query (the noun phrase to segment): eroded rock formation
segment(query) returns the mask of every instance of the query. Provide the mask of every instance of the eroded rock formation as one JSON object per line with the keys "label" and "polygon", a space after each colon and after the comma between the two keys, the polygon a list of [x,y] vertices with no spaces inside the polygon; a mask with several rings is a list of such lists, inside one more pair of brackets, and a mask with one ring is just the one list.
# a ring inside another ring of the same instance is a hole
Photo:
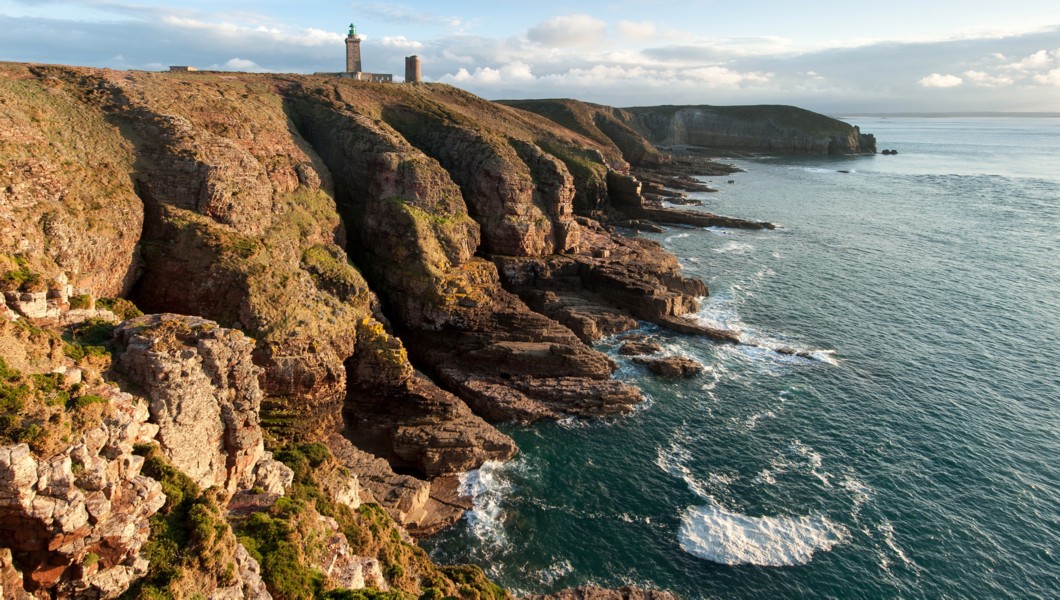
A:
{"label": "eroded rock formation", "polygon": [[[50,415],[65,427],[72,419],[61,404],[4,405],[3,438],[31,437],[35,446],[13,443],[0,448],[0,547],[0,582],[7,596],[19,593],[18,580],[34,593],[113,597],[143,573],[147,521],[163,502],[156,481],[141,474],[133,443],[156,442],[175,469],[232,519],[286,519],[326,541],[327,551],[293,561],[348,586],[393,587],[419,596],[426,580],[444,597],[459,587],[408,544],[404,530],[425,534],[456,521],[467,504],[458,497],[455,474],[515,455],[515,443],[486,422],[627,413],[640,399],[640,391],[610,378],[616,364],[588,344],[648,322],[733,343],[734,334],[707,329],[682,317],[697,310],[707,286],[681,274],[676,260],[651,241],[619,235],[610,223],[769,227],[692,210],[673,211],[662,204],[706,187],[689,175],[730,167],[660,153],[653,116],[572,102],[525,107],[549,118],[485,101],[447,85],[383,86],[321,77],[142,73],[28,65],[0,65],[0,284],[3,326],[18,329],[18,344],[0,340],[6,358],[48,386],[51,401],[80,383],[100,393],[100,423],[80,424],[71,440],[48,428]],[[213,577],[208,593],[221,597],[265,596],[271,562],[257,563],[224,522],[220,526],[233,573]],[[118,325],[114,347],[83,348],[72,326],[105,331],[120,317],[94,307],[97,298],[129,297],[150,314]],[[777,119],[736,132],[781,141],[795,150],[820,151],[820,139],[805,141]],[[696,137],[703,115],[678,112],[672,134]],[[362,525],[383,536],[364,558],[352,551]],[[282,466],[266,452],[263,426],[295,467]],[[414,572],[402,577],[374,562],[399,555]],[[857,141],[844,129],[823,151],[854,151]],[[457,578],[502,596],[480,573],[468,571]],[[118,379],[148,401],[115,390],[106,380]],[[287,504],[276,499],[294,488],[304,496]],[[299,464],[307,447],[318,473]],[[118,350],[114,373],[106,373],[111,350]]]}
{"label": "eroded rock formation", "polygon": [[115,330],[115,339],[123,348],[115,365],[116,370],[148,397],[151,420],[158,428],[157,440],[169,461],[204,489],[214,487],[222,489],[229,498],[238,491],[258,487],[269,493],[282,495],[291,484],[292,474],[289,468],[274,460],[271,453],[265,450],[260,423],[261,392],[257,382],[262,369],[251,362],[254,342],[241,332],[221,328],[215,323],[201,318],[165,314],[144,316],[125,322]]}
{"label": "eroded rock formation", "polygon": [[[139,473],[144,459],[133,454],[134,444],[151,442],[159,427],[148,423],[148,407],[141,399],[108,388],[99,390],[108,400],[107,406],[96,405],[100,424],[86,431],[77,442],[50,458],[35,455],[27,444],[0,447],[0,538],[23,570],[25,591],[69,597],[115,597],[147,572],[147,562],[139,553],[149,534],[148,518],[160,509],[165,500],[158,482]],[[17,598],[13,580],[6,592]]]}

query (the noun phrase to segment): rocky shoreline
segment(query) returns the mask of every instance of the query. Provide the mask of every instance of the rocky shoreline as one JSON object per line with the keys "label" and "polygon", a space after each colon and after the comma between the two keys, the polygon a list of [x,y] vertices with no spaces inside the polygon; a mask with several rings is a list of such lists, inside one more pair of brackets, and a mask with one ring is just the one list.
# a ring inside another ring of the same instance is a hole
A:
{"label": "rocky shoreline", "polygon": [[[0,64],[0,271],[5,301],[0,330],[3,400],[0,410],[0,596],[5,597],[135,597],[321,597],[336,590],[369,589],[404,597],[508,598],[476,568],[435,566],[412,540],[453,524],[469,506],[457,493],[457,474],[516,454],[515,443],[490,423],[623,414],[642,400],[639,390],[612,379],[615,364],[590,344],[648,323],[737,344],[735,333],[704,328],[685,318],[709,292],[701,281],[683,276],[676,259],[654,242],[622,231],[666,225],[768,228],[773,225],[667,206],[707,188],[692,175],[732,173],[732,168],[697,157],[663,154],[640,133],[619,121],[595,120],[594,131],[484,100],[445,85],[386,86],[316,77],[233,74],[165,74]],[[661,358],[642,359],[662,376],[683,377],[698,367]]]}

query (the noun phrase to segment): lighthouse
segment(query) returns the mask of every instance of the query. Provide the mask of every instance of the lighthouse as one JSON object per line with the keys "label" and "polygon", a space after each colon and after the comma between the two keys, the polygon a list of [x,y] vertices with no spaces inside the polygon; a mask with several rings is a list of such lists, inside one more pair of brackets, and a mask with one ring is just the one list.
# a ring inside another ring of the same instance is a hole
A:
{"label": "lighthouse", "polygon": [[346,72],[351,73],[362,73],[361,50],[360,45],[362,40],[357,34],[355,25],[351,23],[349,27],[349,33],[345,40],[346,46]]}

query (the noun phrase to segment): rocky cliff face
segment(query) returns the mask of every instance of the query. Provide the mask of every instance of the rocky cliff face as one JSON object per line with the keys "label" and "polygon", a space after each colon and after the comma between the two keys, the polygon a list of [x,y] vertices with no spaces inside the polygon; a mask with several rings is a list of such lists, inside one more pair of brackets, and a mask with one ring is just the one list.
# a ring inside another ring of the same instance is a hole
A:
{"label": "rocky cliff face", "polygon": [[863,135],[857,127],[806,110],[788,106],[753,106],[731,107],[691,106],[687,107],[652,107],[627,109],[637,127],[654,143],[662,145],[689,145],[721,150],[809,154],[847,154],[876,153],[875,138],[871,135]]}
{"label": "rocky cliff face", "polygon": [[[4,294],[0,351],[22,375],[9,376],[0,410],[0,529],[10,532],[0,544],[0,581],[6,591],[21,577],[26,590],[63,596],[114,596],[133,583],[194,588],[211,597],[239,597],[318,580],[443,595],[507,597],[478,573],[440,570],[404,539],[402,526],[423,534],[453,522],[462,512],[454,474],[513,457],[516,445],[486,422],[627,413],[640,399],[640,391],[610,378],[616,365],[587,344],[646,320],[684,331],[681,315],[695,311],[707,287],[680,274],[677,262],[656,244],[619,235],[605,221],[647,204],[629,165],[669,165],[627,113],[603,107],[572,128],[441,85],[375,85],[330,78],[239,74],[158,74],[26,65],[0,65],[0,285]],[[211,560],[171,552],[180,569],[158,572],[159,535],[182,522],[194,510],[204,525],[186,534]],[[159,446],[142,475],[144,441]],[[113,323],[134,315],[128,299],[152,315]],[[104,296],[108,303],[123,317],[93,307]],[[104,416],[85,423],[82,404]],[[98,389],[99,402],[70,395]]]}
{"label": "rocky cliff face", "polygon": [[261,392],[257,380],[262,370],[251,362],[253,341],[240,332],[219,328],[215,323],[199,318],[170,315],[152,315],[129,320],[115,330],[115,339],[122,349],[114,368],[148,396],[151,421],[158,427],[157,440],[168,460],[202,488],[218,488],[226,501],[238,491],[257,487],[268,493],[283,495],[293,480],[290,469],[274,460],[271,453],[265,450],[260,423]]}
{"label": "rocky cliff face", "polygon": [[98,425],[86,430],[76,443],[52,457],[36,456],[27,444],[0,447],[0,536],[25,576],[18,587],[9,585],[11,595],[24,586],[27,591],[57,594],[63,597],[114,597],[147,572],[148,562],[139,554],[149,535],[148,520],[166,500],[158,482],[139,473],[144,459],[133,454],[133,445],[152,441],[158,427],[148,423],[148,410],[143,401],[128,394],[101,390],[108,404]]}
{"label": "rocky cliff face", "polygon": [[720,152],[758,152],[816,154],[855,154],[876,152],[876,140],[871,134],[862,134],[859,128],[817,113],[791,106],[666,106],[620,109],[570,100],[526,100],[522,101],[503,101],[508,105],[541,115],[618,151],[632,166],[664,165],[672,159],[660,153],[654,146],[697,146]]}

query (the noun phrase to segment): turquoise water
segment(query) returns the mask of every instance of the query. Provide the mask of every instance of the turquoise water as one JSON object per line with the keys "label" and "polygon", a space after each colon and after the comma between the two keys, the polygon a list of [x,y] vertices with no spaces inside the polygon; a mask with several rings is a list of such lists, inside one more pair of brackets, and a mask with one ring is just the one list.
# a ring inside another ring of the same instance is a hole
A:
{"label": "turquoise water", "polygon": [[[517,461],[487,466],[466,479],[477,506],[459,525],[426,543],[432,556],[446,562],[475,562],[516,592],[544,592],[584,584],[611,586],[630,583],[671,590],[686,598],[832,597],[837,598],[1057,598],[1060,590],[1060,120],[996,119],[851,119],[900,155],[839,158],[767,158],[737,163],[747,171],[702,200],[712,212],[779,223],[777,231],[671,229],[655,237],[680,258],[685,270],[704,279],[713,291],[697,318],[742,331],[745,346],[725,346],[644,326],[672,353],[695,357],[708,369],[688,382],[663,383],[618,354],[614,339],[598,345],[621,365],[618,376],[642,386],[650,400],[631,416],[603,422],[574,421],[507,429],[523,450]],[[812,359],[780,355],[771,349],[784,346],[815,352]]]}

